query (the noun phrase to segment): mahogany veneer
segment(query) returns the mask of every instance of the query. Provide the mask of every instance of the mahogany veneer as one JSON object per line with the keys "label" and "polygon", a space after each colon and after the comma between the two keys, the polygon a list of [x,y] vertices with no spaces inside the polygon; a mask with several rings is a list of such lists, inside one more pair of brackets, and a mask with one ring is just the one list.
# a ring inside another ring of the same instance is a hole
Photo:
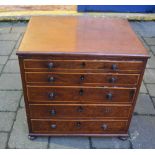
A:
{"label": "mahogany veneer", "polygon": [[24,93],[25,104],[30,136],[61,136],[65,135],[84,136],[127,136],[130,123],[142,80],[147,60],[149,56],[146,50],[131,28],[127,20],[121,19],[112,19],[96,17],[32,17],[28,25],[27,29],[17,53],[18,54]]}

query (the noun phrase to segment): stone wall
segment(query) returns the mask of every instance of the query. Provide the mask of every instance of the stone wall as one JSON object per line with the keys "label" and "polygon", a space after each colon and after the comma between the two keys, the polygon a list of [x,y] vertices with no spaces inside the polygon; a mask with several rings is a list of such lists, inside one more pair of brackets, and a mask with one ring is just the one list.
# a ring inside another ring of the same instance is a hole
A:
{"label": "stone wall", "polygon": [[26,5],[28,6],[24,5],[15,5],[5,6],[7,5],[3,6],[1,4],[0,8],[0,12],[7,12],[12,11],[10,12],[15,11],[31,11],[29,10],[33,11],[37,11],[35,10],[40,11],[75,11],[77,10],[77,6],[75,5],[35,5],[37,6],[31,5]]}

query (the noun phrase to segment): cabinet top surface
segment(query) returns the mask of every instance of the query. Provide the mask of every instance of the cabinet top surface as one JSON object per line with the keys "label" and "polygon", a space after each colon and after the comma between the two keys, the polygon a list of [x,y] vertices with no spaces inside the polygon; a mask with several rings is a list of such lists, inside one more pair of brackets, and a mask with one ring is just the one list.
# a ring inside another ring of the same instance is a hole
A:
{"label": "cabinet top surface", "polygon": [[86,54],[114,56],[141,56],[148,57],[147,51],[142,44],[130,26],[127,20],[123,19],[118,19],[95,17],[85,17],[65,16],[49,17],[45,16],[43,17],[32,17],[29,23],[26,31],[17,53],[18,54],[78,54]]}

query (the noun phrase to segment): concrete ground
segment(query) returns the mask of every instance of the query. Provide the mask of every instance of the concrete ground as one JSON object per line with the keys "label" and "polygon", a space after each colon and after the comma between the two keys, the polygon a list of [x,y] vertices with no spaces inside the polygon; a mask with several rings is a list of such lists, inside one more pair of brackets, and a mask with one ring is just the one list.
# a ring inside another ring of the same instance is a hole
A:
{"label": "concrete ground", "polygon": [[23,22],[0,22],[0,148],[54,148],[75,148],[79,149],[86,148],[97,148],[95,149],[102,148],[155,148],[155,22],[130,22],[132,27],[136,32],[146,47],[149,51],[151,58],[148,62],[143,81],[137,103],[134,114],[129,131],[130,136],[127,141],[122,141],[117,138],[77,137],[43,137],[45,138],[38,137],[35,141],[30,141],[27,137],[28,132],[25,114],[23,95],[20,76],[19,71],[19,67],[17,57],[15,54],[25,30],[27,23]]}

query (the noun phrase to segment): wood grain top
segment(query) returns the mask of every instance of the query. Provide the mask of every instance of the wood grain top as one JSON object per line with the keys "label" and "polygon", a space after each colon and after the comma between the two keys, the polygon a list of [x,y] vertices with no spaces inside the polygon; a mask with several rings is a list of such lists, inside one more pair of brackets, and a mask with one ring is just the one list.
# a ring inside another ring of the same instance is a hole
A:
{"label": "wood grain top", "polygon": [[121,19],[112,19],[97,17],[85,17],[61,16],[53,17],[44,16],[40,17],[32,17],[28,25],[26,32],[19,48],[17,54],[73,54],[81,54],[113,56],[135,56],[148,57],[147,51],[139,40],[134,32],[130,26],[127,20]]}

